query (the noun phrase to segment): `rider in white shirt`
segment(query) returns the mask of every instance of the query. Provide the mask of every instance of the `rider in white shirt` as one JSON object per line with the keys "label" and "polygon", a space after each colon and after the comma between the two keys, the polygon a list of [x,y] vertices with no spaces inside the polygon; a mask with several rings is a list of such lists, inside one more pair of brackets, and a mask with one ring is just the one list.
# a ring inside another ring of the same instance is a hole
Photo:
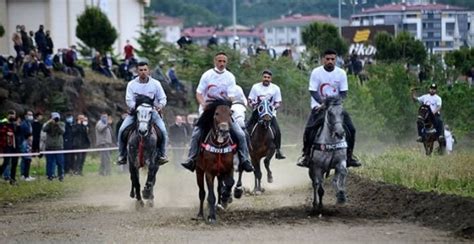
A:
{"label": "rider in white shirt", "polygon": [[248,100],[253,109],[252,115],[247,123],[247,129],[250,135],[252,131],[255,124],[257,123],[259,115],[258,114],[257,108],[261,100],[265,99],[269,100],[274,108],[274,113],[271,122],[275,135],[274,141],[276,148],[276,152],[275,157],[278,159],[285,159],[286,157],[281,151],[281,134],[280,129],[278,123],[276,119],[276,113],[277,109],[281,106],[282,100],[280,88],[275,84],[272,83],[272,72],[269,70],[264,70],[262,73],[262,81],[253,85],[249,94]]}
{"label": "rider in white shirt", "polygon": [[[416,95],[414,91],[412,94],[412,98],[416,101],[422,104],[428,105],[434,115],[434,126],[436,130],[436,135],[439,136],[439,139],[442,140],[444,139],[444,135],[443,122],[442,123],[440,112],[442,104],[442,98],[436,94],[437,90],[437,85],[433,83],[429,88],[429,93],[418,97]],[[418,136],[417,140],[419,143],[423,141],[422,133],[423,125],[417,122]]]}
{"label": "rider in white shirt", "polygon": [[[137,95],[144,95],[155,100],[153,105],[155,109],[152,112],[152,120],[160,130],[163,136],[163,139],[159,148],[161,155],[158,154],[157,163],[162,164],[168,162],[165,147],[166,146],[168,137],[166,128],[163,120],[158,112],[164,108],[167,102],[167,97],[159,81],[154,79],[149,76],[148,64],[145,62],[141,62],[137,64],[138,75],[135,79],[130,81],[127,85],[126,94],[126,103],[132,113],[138,106],[136,99]],[[124,130],[129,126],[134,123],[135,117],[129,114],[124,120],[119,130],[118,136],[119,158],[117,164],[126,164],[126,142],[122,141],[122,135]]]}
{"label": "rider in white shirt", "polygon": [[[304,134],[303,145],[303,154],[299,159],[297,165],[303,167],[308,167],[308,160],[312,144],[314,140],[315,133],[312,133],[322,126],[324,119],[324,100],[328,97],[335,96],[339,96],[344,99],[347,95],[348,87],[347,76],[345,71],[335,66],[337,54],[335,50],[329,49],[324,52],[323,61],[323,65],[313,69],[310,78],[309,85],[309,89],[311,96],[311,106],[312,110],[307,122]],[[343,123],[347,129],[346,138],[348,146],[347,151],[347,167],[358,167],[362,165],[354,157],[353,152],[355,144],[355,139],[356,131],[349,114],[345,111],[343,111]]]}
{"label": "rider in white shirt", "polygon": [[242,89],[239,85],[235,85],[234,87],[235,93],[234,91],[235,96],[233,101],[232,104],[231,111],[232,109],[232,117],[237,124],[242,128],[245,129],[245,115],[247,108],[247,99]]}
{"label": "rider in white shirt", "polygon": [[[207,71],[202,75],[196,90],[196,97],[199,104],[199,113],[201,117],[203,113],[206,113],[206,104],[215,99],[229,98],[233,100],[236,91],[235,86],[236,84],[235,77],[231,72],[226,69],[228,59],[226,54],[223,52],[219,52],[214,57],[214,63],[215,67]],[[244,132],[238,124],[233,122],[231,126],[231,133],[237,136],[238,144],[238,150],[240,161],[239,168],[247,172],[253,172],[253,167],[250,162],[248,148]],[[193,130],[187,161],[181,165],[192,172],[194,172],[196,165],[196,158],[199,152],[198,144],[202,133],[201,129],[196,125]]]}

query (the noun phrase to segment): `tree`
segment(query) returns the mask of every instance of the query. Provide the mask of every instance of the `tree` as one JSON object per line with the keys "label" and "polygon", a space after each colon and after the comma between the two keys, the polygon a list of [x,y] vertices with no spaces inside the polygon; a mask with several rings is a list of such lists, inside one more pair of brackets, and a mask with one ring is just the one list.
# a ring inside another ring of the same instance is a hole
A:
{"label": "tree", "polygon": [[421,41],[417,40],[413,37],[407,32],[401,32],[394,38],[389,34],[385,32],[376,34],[374,42],[377,50],[376,58],[381,61],[392,62],[401,60],[410,64],[424,64],[427,57],[427,53],[423,44]]}
{"label": "tree", "polygon": [[102,53],[110,50],[118,35],[116,29],[112,25],[107,17],[99,8],[93,7],[87,7],[86,9],[77,19],[78,24],[76,28],[76,36],[83,42],[88,46],[93,48],[97,50]]}
{"label": "tree", "polygon": [[0,38],[3,37],[4,33],[5,35],[5,30],[2,24],[0,24]]}
{"label": "tree", "polygon": [[141,48],[136,50],[138,56],[148,59],[149,65],[156,65],[161,58],[163,49],[163,47],[161,44],[161,34],[155,29],[157,28],[153,20],[153,16],[148,16],[145,20],[142,31],[139,31],[139,39],[138,37],[137,42]]}
{"label": "tree", "polygon": [[447,53],[445,57],[445,61],[448,66],[454,66],[457,70],[463,74],[467,74],[474,65],[474,48],[464,48],[466,47]]}
{"label": "tree", "polygon": [[340,35],[337,27],[331,24],[325,23],[314,22],[305,28],[302,33],[302,39],[307,48],[312,49],[316,49],[320,53],[324,51],[329,48],[334,49],[339,54],[346,54],[348,50],[348,46],[346,42],[342,39]]}

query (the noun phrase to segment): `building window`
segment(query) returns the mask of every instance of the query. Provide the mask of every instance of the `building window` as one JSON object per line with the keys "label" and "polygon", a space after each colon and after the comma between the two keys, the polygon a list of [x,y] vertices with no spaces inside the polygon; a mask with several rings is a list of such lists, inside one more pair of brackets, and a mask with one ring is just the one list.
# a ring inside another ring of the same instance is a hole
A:
{"label": "building window", "polygon": [[284,27],[277,27],[277,31],[280,33],[284,33],[285,31]]}
{"label": "building window", "polygon": [[296,45],[294,44],[298,44],[296,42],[296,38],[291,38],[291,44]]}
{"label": "building window", "polygon": [[417,14],[408,14],[407,13],[406,18],[417,18]]}
{"label": "building window", "polygon": [[285,39],[279,39],[278,43],[279,45],[286,44]]}
{"label": "building window", "polygon": [[290,28],[291,32],[296,33],[297,31],[297,27],[292,27]]}
{"label": "building window", "polygon": [[267,29],[267,33],[272,33],[273,29],[271,28],[267,28],[266,31]]}
{"label": "building window", "polygon": [[433,27],[438,29],[441,28],[441,23],[435,23],[434,22]]}
{"label": "building window", "polygon": [[440,38],[441,37],[441,33],[439,32],[434,32],[433,36],[436,38]]}

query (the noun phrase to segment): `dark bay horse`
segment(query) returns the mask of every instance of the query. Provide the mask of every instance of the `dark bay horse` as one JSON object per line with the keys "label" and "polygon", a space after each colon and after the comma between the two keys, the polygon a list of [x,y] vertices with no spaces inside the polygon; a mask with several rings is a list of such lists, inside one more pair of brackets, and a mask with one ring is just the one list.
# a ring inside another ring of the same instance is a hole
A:
{"label": "dark bay horse", "polygon": [[[260,165],[261,158],[264,158],[264,164],[267,171],[267,182],[272,184],[273,180],[272,172],[270,169],[270,161],[275,153],[276,146],[274,140],[275,133],[271,126],[271,122],[274,116],[274,109],[271,103],[268,99],[262,99],[256,109],[258,114],[258,122],[251,128],[249,128],[250,140],[250,146],[249,150],[252,163],[254,168],[255,185],[253,193],[258,195],[265,191],[261,186],[262,172]],[[237,193],[233,196],[240,197],[237,189],[241,189],[241,184],[242,172],[239,172],[239,178],[235,190]]]}
{"label": "dark bay horse", "polygon": [[205,178],[208,190],[208,203],[209,209],[208,222],[212,224],[216,222],[216,197],[214,191],[214,180],[217,176],[218,185],[217,189],[218,193],[218,202],[224,209],[232,201],[231,196],[232,188],[234,184],[233,173],[233,159],[237,145],[233,143],[230,134],[230,130],[232,121],[231,114],[231,102],[226,100],[213,100],[207,107],[199,119],[196,126],[200,127],[205,137],[201,144],[201,150],[198,156],[196,170],[197,183],[199,187],[199,193],[200,205],[197,217],[204,219],[203,208],[203,204],[206,193],[204,186],[204,180]]}
{"label": "dark bay horse", "polygon": [[[128,138],[127,147],[127,152],[128,156],[127,160],[129,164],[131,182],[132,182],[130,197],[137,199],[137,207],[143,207],[144,203],[142,199],[142,194],[144,199],[148,200],[147,202],[148,206],[152,207],[154,198],[153,189],[159,167],[159,165],[156,161],[157,157],[157,145],[162,140],[161,135],[161,131],[153,126],[152,117],[152,113],[153,107],[149,104],[153,104],[153,101],[148,101],[140,104],[136,110],[136,120]],[[147,165],[148,171],[147,179],[142,193],[140,192],[139,169]]]}
{"label": "dark bay horse", "polygon": [[[437,141],[439,146],[438,149],[438,153],[442,155],[445,152],[446,144],[445,140],[440,139],[434,125],[435,117],[431,110],[430,105],[423,104],[418,108],[417,124],[421,125],[422,131],[422,135],[425,152],[428,156],[432,154],[435,140]],[[443,131],[439,133],[445,133]]]}
{"label": "dark bay horse", "polygon": [[343,113],[342,100],[338,97],[330,97],[325,100],[324,123],[321,129],[317,133],[312,147],[309,166],[309,175],[312,181],[313,189],[313,204],[312,208],[314,213],[321,213],[323,206],[323,200],[324,190],[323,185],[324,175],[328,173],[331,169],[335,169],[335,174],[333,180],[334,187],[336,188],[336,195],[337,203],[342,204],[346,202],[345,181],[348,172],[346,165],[347,155],[346,157],[347,144],[345,138],[345,131],[343,125]]}

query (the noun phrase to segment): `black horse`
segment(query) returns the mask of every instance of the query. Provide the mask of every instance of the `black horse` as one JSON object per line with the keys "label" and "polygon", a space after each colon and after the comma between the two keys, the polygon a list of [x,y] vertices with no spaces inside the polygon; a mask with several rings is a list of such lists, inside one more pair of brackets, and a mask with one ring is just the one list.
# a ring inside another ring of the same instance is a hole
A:
{"label": "black horse", "polygon": [[435,126],[435,116],[432,112],[430,106],[424,104],[419,107],[418,114],[417,123],[422,129],[422,133],[423,143],[425,150],[426,155],[431,155],[433,151],[434,143],[436,140],[439,145],[438,149],[438,153],[442,155],[445,151],[446,146],[446,142],[444,139],[440,139],[439,134],[445,131],[437,132]]}

